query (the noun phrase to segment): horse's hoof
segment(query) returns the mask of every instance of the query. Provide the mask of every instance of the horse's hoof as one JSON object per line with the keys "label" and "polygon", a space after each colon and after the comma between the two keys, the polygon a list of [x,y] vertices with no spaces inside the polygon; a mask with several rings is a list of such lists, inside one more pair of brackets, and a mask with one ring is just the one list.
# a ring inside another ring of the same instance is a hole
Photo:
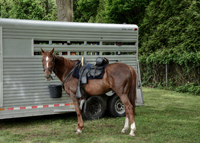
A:
{"label": "horse's hoof", "polygon": [[78,129],[75,129],[75,131],[76,133]]}
{"label": "horse's hoof", "polygon": [[135,137],[135,134],[133,133],[131,134],[130,132],[129,136],[134,137]]}
{"label": "horse's hoof", "polygon": [[77,128],[76,134],[78,134],[82,133],[82,130],[78,129]]}
{"label": "horse's hoof", "polygon": [[121,133],[123,133],[123,134],[127,132],[127,130],[123,129],[122,128]]}

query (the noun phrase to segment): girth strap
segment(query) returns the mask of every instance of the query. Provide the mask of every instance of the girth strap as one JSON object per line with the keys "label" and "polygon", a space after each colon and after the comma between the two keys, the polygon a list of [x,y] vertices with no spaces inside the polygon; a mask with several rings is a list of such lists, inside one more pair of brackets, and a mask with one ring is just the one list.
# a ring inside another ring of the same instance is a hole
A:
{"label": "girth strap", "polygon": [[78,86],[76,92],[76,98],[81,98],[82,96],[81,91],[80,87],[81,89],[80,85],[81,87],[81,78],[83,74],[86,67],[87,66],[83,66],[82,65],[81,70],[79,74]]}

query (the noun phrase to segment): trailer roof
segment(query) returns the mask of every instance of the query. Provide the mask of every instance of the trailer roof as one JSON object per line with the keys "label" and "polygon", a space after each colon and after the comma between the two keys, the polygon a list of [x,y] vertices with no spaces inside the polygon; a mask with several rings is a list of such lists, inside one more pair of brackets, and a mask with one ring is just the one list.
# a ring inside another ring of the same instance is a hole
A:
{"label": "trailer roof", "polygon": [[61,29],[76,29],[77,31],[77,27],[79,29],[94,29],[98,30],[102,29],[115,30],[122,30],[131,31],[135,29],[133,28],[137,28],[138,30],[138,26],[134,24],[111,24],[93,23],[86,23],[68,22],[48,21],[30,20],[13,19],[1,18],[0,18],[0,26],[12,27],[13,28],[22,28],[31,27],[41,29],[56,29],[54,28]]}

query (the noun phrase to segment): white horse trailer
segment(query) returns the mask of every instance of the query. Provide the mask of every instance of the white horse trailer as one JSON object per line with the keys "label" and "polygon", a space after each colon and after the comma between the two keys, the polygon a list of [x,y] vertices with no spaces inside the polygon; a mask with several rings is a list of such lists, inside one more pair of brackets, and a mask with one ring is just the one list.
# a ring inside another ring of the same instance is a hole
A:
{"label": "white horse trailer", "polygon": [[[48,87],[49,84],[59,84],[61,83],[57,78],[49,83],[50,82],[45,81],[44,74],[42,66],[40,48],[43,48],[45,51],[54,48],[56,53],[73,60],[80,59],[84,56],[88,62],[94,63],[96,58],[103,56],[109,59],[110,63],[119,62],[125,63],[132,66],[136,71],[138,76],[137,79],[137,100],[136,105],[139,106],[144,105],[141,82],[138,58],[138,25],[120,24],[107,24],[85,23],[62,22],[23,20],[1,18],[0,21],[0,119],[21,117],[42,115],[55,114],[67,112],[75,112],[74,106],[68,94],[63,91],[63,94],[61,98],[50,98],[50,95]],[[111,91],[104,96],[114,96]]]}

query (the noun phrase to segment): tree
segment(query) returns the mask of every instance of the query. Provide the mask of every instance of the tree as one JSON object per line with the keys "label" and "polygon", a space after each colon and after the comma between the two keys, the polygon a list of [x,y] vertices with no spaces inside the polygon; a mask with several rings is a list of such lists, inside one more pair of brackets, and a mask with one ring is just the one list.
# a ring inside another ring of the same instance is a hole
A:
{"label": "tree", "polygon": [[105,10],[105,19],[107,23],[120,23],[135,24],[139,24],[140,22],[143,18],[145,11],[145,9],[148,5],[151,0],[104,0],[106,1]]}
{"label": "tree", "polygon": [[78,22],[89,22],[108,23],[124,23],[124,22],[128,24],[139,24],[142,20],[144,16],[145,10],[146,6],[147,7],[151,0],[74,0],[74,7],[75,11],[74,14],[75,18],[74,20]]}
{"label": "tree", "polygon": [[57,8],[57,20],[60,21],[64,21],[73,22],[73,0],[56,0]]}
{"label": "tree", "polygon": [[0,0],[0,6],[1,4],[0,11],[0,17],[5,18],[26,19],[37,20],[49,20],[53,21],[57,20],[57,9],[55,0]]}
{"label": "tree", "polygon": [[44,17],[44,8],[42,6],[42,1],[28,0],[19,0],[17,1],[13,1],[13,5],[10,11],[9,12],[9,16],[10,14],[9,18],[25,19],[40,20]]}
{"label": "tree", "polygon": [[13,4],[13,0],[0,0],[0,17],[3,18],[9,18],[9,12],[11,9]]}
{"label": "tree", "polygon": [[87,22],[91,20],[89,19],[96,17],[97,13],[98,13],[98,9],[100,2],[100,0],[74,0],[74,17],[75,15],[74,21],[79,22]]}
{"label": "tree", "polygon": [[[200,8],[200,1],[194,0],[191,2],[187,0],[155,0],[147,7],[145,16],[140,27],[140,52],[141,56],[145,54],[145,59],[147,56],[151,56],[151,54],[155,54],[157,62],[160,60],[164,63],[168,63],[171,61],[178,63],[181,65],[183,64],[181,58],[183,58],[183,54],[187,54],[187,53],[191,54],[200,52],[200,11],[199,6]],[[185,64],[190,61],[194,61],[198,62],[198,59],[189,59]],[[184,62],[190,57],[186,56]],[[162,60],[164,56],[167,60]],[[174,58],[169,57],[174,55]],[[180,57],[180,59],[177,58]]]}
{"label": "tree", "polygon": [[[144,18],[140,26],[140,39],[139,54],[141,69],[141,74],[143,85],[146,85],[156,87],[160,87],[165,86],[166,78],[169,81],[168,84],[169,89],[174,89],[180,92],[190,92],[196,94],[200,94],[200,28],[200,1],[198,0],[153,0],[146,9]],[[169,73],[167,78],[166,77],[165,73]],[[179,85],[181,87],[174,88]],[[167,69],[165,67],[167,63]]]}

